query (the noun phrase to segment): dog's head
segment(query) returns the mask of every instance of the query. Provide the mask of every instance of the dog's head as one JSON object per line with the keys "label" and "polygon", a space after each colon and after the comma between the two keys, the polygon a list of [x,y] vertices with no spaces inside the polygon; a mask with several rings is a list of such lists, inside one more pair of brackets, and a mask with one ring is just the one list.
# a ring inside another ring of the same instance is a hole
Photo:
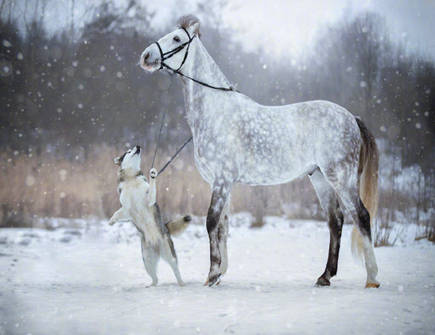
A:
{"label": "dog's head", "polygon": [[134,171],[140,171],[141,155],[140,157],[141,151],[141,147],[137,145],[127,151],[121,156],[114,159],[114,163],[119,166],[121,170],[126,170],[130,169]]}

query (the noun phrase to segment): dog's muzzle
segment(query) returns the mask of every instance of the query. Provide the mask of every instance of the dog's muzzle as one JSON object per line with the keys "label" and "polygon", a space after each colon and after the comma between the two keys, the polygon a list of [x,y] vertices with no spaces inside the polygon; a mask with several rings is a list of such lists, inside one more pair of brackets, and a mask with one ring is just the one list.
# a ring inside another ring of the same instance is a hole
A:
{"label": "dog's muzzle", "polygon": [[140,154],[141,148],[138,144],[136,147],[136,151],[135,154]]}

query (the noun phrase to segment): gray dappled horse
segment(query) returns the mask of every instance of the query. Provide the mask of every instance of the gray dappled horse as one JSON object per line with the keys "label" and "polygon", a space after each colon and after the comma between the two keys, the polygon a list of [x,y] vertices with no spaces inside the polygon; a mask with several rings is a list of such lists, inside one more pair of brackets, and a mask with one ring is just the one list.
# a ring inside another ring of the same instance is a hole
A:
{"label": "gray dappled horse", "polygon": [[317,285],[330,285],[330,278],[336,274],[343,220],[343,210],[349,213],[355,224],[352,239],[353,248],[363,254],[367,273],[366,287],[379,287],[376,277],[378,271],[371,239],[370,215],[374,219],[377,205],[378,153],[374,138],[362,122],[341,106],[325,101],[311,101],[281,106],[263,106],[233,89],[200,40],[199,21],[192,15],[180,19],[178,28],[147,47],[141,55],[140,64],[144,69],[151,72],[163,69],[179,74],[183,81],[187,118],[193,136],[195,164],[201,175],[211,186],[212,196],[206,222],[210,243],[210,270],[206,284],[210,286],[217,284],[227,269],[227,256],[228,212],[231,190],[234,183],[253,185],[273,185],[286,183],[302,175],[308,175],[314,187],[322,207],[327,212],[330,231],[329,255],[325,271],[317,280]]}

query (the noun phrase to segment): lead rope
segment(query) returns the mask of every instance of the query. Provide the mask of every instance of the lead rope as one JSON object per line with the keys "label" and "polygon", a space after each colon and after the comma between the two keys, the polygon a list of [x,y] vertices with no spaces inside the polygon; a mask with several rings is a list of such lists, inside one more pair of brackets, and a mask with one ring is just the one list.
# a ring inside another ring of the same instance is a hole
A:
{"label": "lead rope", "polygon": [[162,130],[164,123],[166,112],[164,112],[162,118],[159,132],[158,137],[157,143],[153,158],[152,163],[151,169],[154,168],[154,165],[157,152],[159,148],[160,141]]}
{"label": "lead rope", "polygon": [[192,136],[187,140],[186,140],[184,144],[180,147],[170,159],[159,171],[157,175],[158,176],[164,171],[177,156],[187,144],[191,141],[192,141],[193,137]]}
{"label": "lead rope", "polygon": [[[178,155],[189,142],[192,141],[193,137],[191,135],[191,137],[187,139],[181,147],[179,147],[175,153],[162,168],[158,171],[157,176],[164,172],[164,171]],[[166,113],[164,111],[162,118],[156,148],[154,154],[151,168],[154,168],[154,165],[157,152],[159,148],[160,140],[163,127]]]}

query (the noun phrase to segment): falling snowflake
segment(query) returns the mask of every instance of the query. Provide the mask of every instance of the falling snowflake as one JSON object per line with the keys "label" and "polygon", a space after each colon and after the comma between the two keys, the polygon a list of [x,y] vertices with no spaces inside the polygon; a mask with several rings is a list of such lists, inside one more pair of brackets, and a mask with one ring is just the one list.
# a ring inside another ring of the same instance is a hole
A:
{"label": "falling snowflake", "polygon": [[61,169],[59,172],[60,177],[61,181],[65,181],[66,180],[67,172],[65,169]]}
{"label": "falling snowflake", "polygon": [[365,88],[367,85],[366,81],[361,81],[360,83],[360,87],[363,88]]}
{"label": "falling snowflake", "polygon": [[34,185],[35,183],[35,179],[32,175],[28,175],[26,178],[25,182],[28,187],[29,185],[29,187]]}

